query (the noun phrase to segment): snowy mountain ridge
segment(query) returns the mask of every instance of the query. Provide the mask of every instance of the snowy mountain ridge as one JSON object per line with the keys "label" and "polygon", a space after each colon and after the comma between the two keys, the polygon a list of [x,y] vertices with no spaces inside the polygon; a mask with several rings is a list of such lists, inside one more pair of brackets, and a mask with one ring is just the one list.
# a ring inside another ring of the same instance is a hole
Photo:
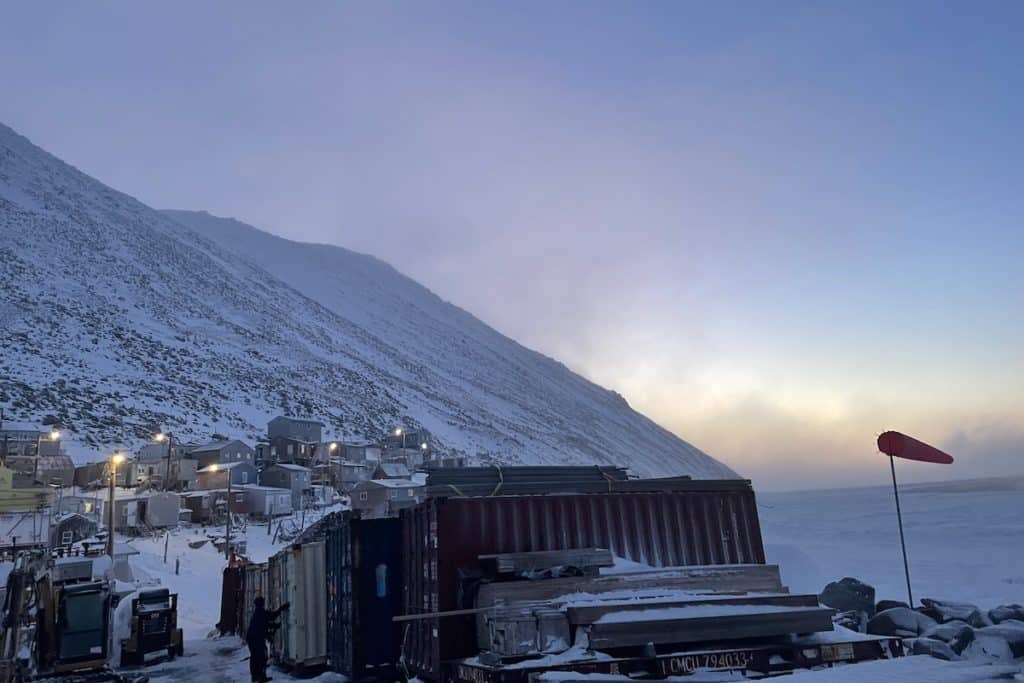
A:
{"label": "snowy mountain ridge", "polygon": [[3,322],[3,353],[0,359],[0,402],[15,419],[35,420],[52,413],[73,438],[69,449],[78,459],[105,454],[116,446],[138,447],[156,428],[173,430],[179,439],[206,440],[213,431],[252,441],[264,433],[266,421],[275,414],[313,415],[325,420],[333,437],[375,437],[399,425],[426,427],[445,449],[487,462],[563,464],[602,463],[626,465],[640,475],[689,474],[700,478],[737,476],[728,468],[631,409],[620,395],[585,380],[554,360],[521,346],[377,259],[332,246],[292,242],[236,221],[193,212],[154,210],[71,167],[0,124],[0,318]]}

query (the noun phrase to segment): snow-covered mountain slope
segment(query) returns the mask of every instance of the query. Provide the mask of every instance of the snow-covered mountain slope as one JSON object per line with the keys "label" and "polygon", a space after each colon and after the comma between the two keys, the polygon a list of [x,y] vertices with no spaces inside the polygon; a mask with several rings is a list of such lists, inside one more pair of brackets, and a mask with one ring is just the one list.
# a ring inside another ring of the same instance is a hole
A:
{"label": "snow-covered mountain slope", "polygon": [[701,477],[735,476],[731,470],[631,409],[622,397],[574,374],[561,364],[514,342],[376,259],[336,247],[290,242],[235,221],[200,213],[156,211],[67,165],[0,125],[0,311],[4,349],[0,361],[0,402],[14,418],[35,419],[52,413],[67,427],[77,457],[106,453],[114,446],[136,447],[158,427],[173,430],[180,439],[205,439],[214,431],[254,441],[263,432],[267,419],[276,414],[316,415],[326,421],[333,436],[376,437],[397,425],[421,425],[433,432],[444,449],[508,463],[622,463],[642,475],[686,473]]}

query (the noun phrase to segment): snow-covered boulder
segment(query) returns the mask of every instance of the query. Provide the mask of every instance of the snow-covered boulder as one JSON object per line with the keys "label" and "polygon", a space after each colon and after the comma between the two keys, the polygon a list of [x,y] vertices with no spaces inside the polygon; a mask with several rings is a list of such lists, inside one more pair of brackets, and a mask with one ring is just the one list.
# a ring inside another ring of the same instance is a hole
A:
{"label": "snow-covered boulder", "polygon": [[976,631],[976,636],[995,636],[1004,638],[1010,647],[1015,658],[1019,658],[1024,657],[1024,621],[1012,620],[1006,620],[998,624],[978,629]]}
{"label": "snow-covered boulder", "polygon": [[887,610],[874,616],[867,624],[867,634],[902,637],[916,637],[934,626],[938,623],[927,615],[908,608],[899,607]]}
{"label": "snow-covered boulder", "polygon": [[833,616],[833,623],[838,626],[857,632],[863,633],[866,626],[867,616],[863,612],[855,610],[838,612]]}
{"label": "snow-covered boulder", "polygon": [[990,619],[994,624],[998,624],[1004,621],[1011,620],[1024,621],[1024,606],[1017,604],[1008,604],[999,606],[988,611],[988,615]]}
{"label": "snow-covered boulder", "polygon": [[947,643],[937,639],[925,637],[918,637],[909,642],[911,655],[927,655],[939,659],[950,661],[956,661],[961,659],[960,655],[953,650]]}
{"label": "snow-covered boulder", "polygon": [[875,612],[878,613],[897,607],[910,607],[910,605],[902,601],[883,599],[885,600],[879,600],[876,605]]}
{"label": "snow-covered boulder", "polygon": [[927,630],[922,635],[922,637],[940,640],[949,644],[953,651],[959,654],[974,640],[974,629],[965,622],[959,621],[951,621],[942,624],[938,624]]}
{"label": "snow-covered boulder", "polygon": [[957,620],[965,622],[975,627],[982,627],[992,624],[987,617],[976,605],[925,598],[921,600],[923,607],[919,610],[939,622],[945,622]]}
{"label": "snow-covered boulder", "polygon": [[875,614],[875,588],[852,577],[845,577],[839,581],[829,583],[819,596],[821,603],[828,606],[841,611],[854,611],[863,612],[868,619]]}
{"label": "snow-covered boulder", "polygon": [[1014,659],[1013,650],[1004,636],[993,633],[985,633],[976,632],[975,640],[963,651],[962,656],[966,659],[989,659],[1001,661],[1010,661]]}

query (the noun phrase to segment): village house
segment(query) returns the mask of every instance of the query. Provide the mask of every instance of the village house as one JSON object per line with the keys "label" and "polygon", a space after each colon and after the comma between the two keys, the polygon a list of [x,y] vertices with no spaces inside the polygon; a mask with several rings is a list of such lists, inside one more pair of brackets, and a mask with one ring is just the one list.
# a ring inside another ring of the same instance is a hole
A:
{"label": "village house", "polygon": [[287,463],[280,463],[267,466],[260,474],[259,484],[265,486],[286,489],[291,492],[292,504],[294,508],[302,508],[303,500],[312,485],[310,469],[299,465]]}
{"label": "village house", "polygon": [[174,444],[170,449],[170,459],[168,459],[168,446],[165,442],[144,445],[140,450],[134,464],[134,480],[137,485],[148,484],[155,488],[163,488],[169,470],[172,490],[189,490],[195,486],[196,471],[199,467],[198,461],[188,456],[189,452],[197,447],[186,444]]}
{"label": "village house", "polygon": [[374,480],[391,479],[403,479],[408,480],[411,476],[410,470],[405,463],[397,462],[383,462],[376,465],[371,478]]}
{"label": "village house", "polygon": [[255,461],[255,452],[252,447],[239,440],[214,440],[209,443],[192,448],[187,455],[196,460],[200,470],[216,463],[222,464],[243,462],[251,464]]}
{"label": "village house", "polygon": [[59,515],[70,514],[77,514],[98,519],[101,506],[100,497],[98,493],[95,495],[70,495],[66,494],[58,496],[54,504],[54,513]]}
{"label": "village house", "polygon": [[37,485],[52,485],[62,487],[69,487],[74,483],[75,465],[69,456],[65,454],[55,454],[38,456],[9,456],[6,461],[8,467],[13,471],[13,484],[15,488],[22,488]]}
{"label": "village house", "polygon": [[305,465],[311,463],[315,456],[320,445],[318,442],[310,442],[290,437],[276,436],[271,438],[265,450],[266,454],[261,461],[265,465],[283,463],[288,463]]}
{"label": "village house", "polygon": [[[189,509],[188,520],[193,523],[205,524],[222,522],[226,513],[228,493],[226,489],[211,489],[183,493],[182,498],[182,509]],[[231,496],[231,511],[233,515],[248,515],[251,511],[251,501],[245,486],[240,486],[238,490],[232,489]]]}
{"label": "village house", "polygon": [[321,420],[284,416],[278,416],[269,421],[267,433],[268,439],[271,443],[276,436],[308,443],[319,443],[322,439],[322,430],[325,425]]}
{"label": "village house", "polygon": [[140,500],[138,514],[140,522],[149,528],[158,529],[177,526],[180,518],[181,498],[178,493],[167,491],[152,494]]}
{"label": "village house", "polygon": [[[104,460],[77,466],[74,470],[73,484],[77,487],[87,489],[95,489],[107,486],[109,482],[109,471],[110,465],[108,461]],[[126,461],[116,468],[115,484],[120,487],[134,487],[136,483],[135,467],[133,461]]]}
{"label": "village house", "polygon": [[50,541],[51,547],[69,549],[72,545],[95,535],[99,527],[97,519],[93,517],[76,513],[69,513],[56,516],[50,529]]}
{"label": "village house", "polygon": [[362,481],[366,481],[372,479],[375,466],[373,464],[362,462],[350,462],[342,460],[332,462],[331,467],[331,480],[334,486],[339,490],[347,492],[356,484]]}
{"label": "village house", "polygon": [[423,428],[413,430],[398,428],[384,437],[381,442],[385,451],[394,450],[411,450],[430,451],[432,439],[430,432]]}
{"label": "village house", "polygon": [[401,509],[412,507],[422,500],[425,494],[425,484],[421,482],[396,479],[381,479],[361,482],[353,487],[350,494],[352,510],[361,512],[364,517],[381,517],[396,516]]}
{"label": "village house", "polygon": [[8,468],[0,464],[0,512],[28,511],[29,510],[40,509],[50,504],[53,494],[53,489],[43,486],[27,488],[13,489],[13,472]]}
{"label": "village house", "polygon": [[380,461],[382,450],[379,445],[371,443],[349,443],[337,441],[327,442],[328,451],[332,457],[340,458],[342,460],[351,463],[365,463],[369,461]]}
{"label": "village house", "polygon": [[63,453],[61,446],[59,430],[48,428],[41,428],[32,424],[4,421],[0,427],[0,459],[15,456],[30,457],[59,455]]}
{"label": "village house", "polygon": [[258,477],[256,468],[251,462],[214,463],[197,471],[196,489],[200,490],[227,489],[229,474],[232,486],[257,483]]}
{"label": "village house", "polygon": [[[136,496],[115,497],[113,509],[114,513],[114,530],[121,532],[127,532],[136,530],[140,526],[139,503],[144,498]],[[105,499],[101,499],[101,521],[104,526],[108,525],[109,515],[109,502]]]}
{"label": "village house", "polygon": [[248,509],[253,516],[263,519],[269,519],[275,516],[286,515],[293,511],[292,494],[290,490],[280,488],[250,484],[238,487],[248,501]]}

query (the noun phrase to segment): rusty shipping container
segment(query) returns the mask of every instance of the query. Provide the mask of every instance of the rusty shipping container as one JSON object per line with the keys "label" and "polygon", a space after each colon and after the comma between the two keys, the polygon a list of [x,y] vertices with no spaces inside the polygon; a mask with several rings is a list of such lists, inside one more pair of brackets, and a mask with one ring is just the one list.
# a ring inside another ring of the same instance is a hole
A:
{"label": "rusty shipping container", "polygon": [[231,566],[224,569],[222,575],[220,617],[216,626],[221,634],[239,633],[239,624],[244,577],[242,568],[238,566]]}
{"label": "rusty shipping container", "polygon": [[403,611],[403,593],[400,521],[392,518],[362,520],[353,516],[348,523],[331,529],[326,533],[327,587],[327,642],[329,667],[355,681],[371,678],[390,680],[398,678],[395,666],[398,662],[402,627],[392,619]]}
{"label": "rusty shipping container", "polygon": [[[694,481],[686,490],[657,492],[623,492],[568,495],[504,496],[467,498],[434,498],[401,513],[405,586],[403,603],[406,614],[423,614],[472,607],[471,596],[466,595],[459,574],[479,569],[478,556],[488,554],[597,547],[610,549],[617,556],[656,567],[731,564],[764,564],[765,558],[754,493],[748,480],[714,481]],[[436,681],[442,680],[441,662],[475,655],[475,621],[472,615],[410,621],[403,636],[403,660],[420,677]]]}

